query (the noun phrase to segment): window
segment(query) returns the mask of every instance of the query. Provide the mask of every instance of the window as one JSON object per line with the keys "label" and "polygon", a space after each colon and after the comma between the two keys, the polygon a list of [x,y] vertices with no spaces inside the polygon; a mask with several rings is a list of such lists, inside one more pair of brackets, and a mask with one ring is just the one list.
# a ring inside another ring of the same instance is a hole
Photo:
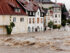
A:
{"label": "window", "polygon": [[38,14],[39,16],[39,11]]}
{"label": "window", "polygon": [[55,14],[55,17],[57,17],[57,14]]}
{"label": "window", "polygon": [[59,23],[61,23],[60,20]]}
{"label": "window", "polygon": [[32,32],[34,32],[34,27],[32,27]]}
{"label": "window", "polygon": [[41,26],[41,30],[42,32],[42,28]]}
{"label": "window", "polygon": [[20,10],[21,9],[17,8],[16,7],[15,12],[20,12]]}
{"label": "window", "polygon": [[13,22],[16,22],[16,17],[14,17],[13,20]]}
{"label": "window", "polygon": [[38,25],[37,27],[37,31],[39,32],[40,31],[40,27]]}
{"label": "window", "polygon": [[33,15],[35,15],[35,12],[33,12]]}
{"label": "window", "polygon": [[24,22],[24,18],[20,18],[20,22]]}
{"label": "window", "polygon": [[55,8],[54,11],[57,12],[57,8]]}
{"label": "window", "polygon": [[44,15],[42,12],[42,17]]}
{"label": "window", "polygon": [[31,25],[31,18],[29,18],[29,22]]}
{"label": "window", "polygon": [[31,28],[29,26],[28,28],[28,32],[31,32]]}
{"label": "window", "polygon": [[37,18],[37,23],[39,23],[39,18]]}
{"label": "window", "polygon": [[35,18],[33,18],[33,23],[35,23]]}
{"label": "window", "polygon": [[59,12],[61,10],[59,7]]}
{"label": "window", "polygon": [[44,15],[42,12],[41,14],[42,18]]}
{"label": "window", "polygon": [[59,16],[60,18],[60,13]]}
{"label": "window", "polygon": [[41,23],[43,23],[43,18],[41,18]]}
{"label": "window", "polygon": [[31,11],[30,14],[31,16]]}
{"label": "window", "polygon": [[57,21],[54,22],[57,23]]}

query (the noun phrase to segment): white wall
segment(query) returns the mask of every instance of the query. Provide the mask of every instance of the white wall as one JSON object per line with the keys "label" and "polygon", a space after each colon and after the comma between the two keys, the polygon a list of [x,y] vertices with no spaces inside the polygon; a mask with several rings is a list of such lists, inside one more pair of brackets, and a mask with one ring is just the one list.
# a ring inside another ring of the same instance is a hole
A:
{"label": "white wall", "polygon": [[8,15],[0,15],[0,24],[1,26],[5,25],[9,25],[10,23],[10,16]]}
{"label": "white wall", "polygon": [[[28,21],[27,16],[19,15],[12,15],[11,18],[12,23],[13,21],[14,16],[16,18],[16,22],[13,23],[15,23],[15,27],[13,29],[12,34],[23,33],[27,33],[27,27]],[[20,18],[24,18],[24,22],[20,22]]]}
{"label": "white wall", "polygon": [[[41,32],[42,31],[43,31],[44,27],[44,22],[43,20],[43,23],[41,23],[41,18],[44,20],[44,19],[45,18],[41,17],[40,16],[40,10],[38,9],[35,16],[29,16],[28,19],[28,27],[30,27],[31,28],[31,32],[32,32],[32,27],[34,27],[34,32],[36,27],[37,28],[38,25],[39,27]],[[32,20],[30,25],[29,20],[29,18],[31,18],[31,21],[34,17],[35,19],[35,23],[32,23]],[[37,18],[39,18],[39,23],[37,23]],[[42,29],[41,31],[41,27]]]}
{"label": "white wall", "polygon": [[[61,25],[61,10],[59,11],[58,7],[56,12],[54,8],[52,16],[49,12],[50,12],[48,9],[48,13],[46,15],[46,26],[49,24],[47,23],[51,21],[55,23],[53,24],[57,25]],[[56,24],[55,22],[56,20],[57,22]],[[57,17],[54,16],[57,15]]]}
{"label": "white wall", "polygon": [[[54,20],[54,25],[55,24],[61,25],[61,13],[54,13],[53,15],[54,17],[53,22]],[[55,14],[57,14],[57,17],[55,17]],[[55,22],[56,20],[57,22],[56,24]]]}

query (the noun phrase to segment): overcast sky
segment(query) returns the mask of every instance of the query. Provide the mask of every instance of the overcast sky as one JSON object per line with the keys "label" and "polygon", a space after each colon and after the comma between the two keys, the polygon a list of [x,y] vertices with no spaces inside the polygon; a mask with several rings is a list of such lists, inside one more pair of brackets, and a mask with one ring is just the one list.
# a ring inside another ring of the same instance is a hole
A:
{"label": "overcast sky", "polygon": [[[64,3],[65,3],[67,9],[69,10],[70,8],[70,0],[57,0],[57,2]],[[56,0],[52,0],[50,1],[54,1]]]}

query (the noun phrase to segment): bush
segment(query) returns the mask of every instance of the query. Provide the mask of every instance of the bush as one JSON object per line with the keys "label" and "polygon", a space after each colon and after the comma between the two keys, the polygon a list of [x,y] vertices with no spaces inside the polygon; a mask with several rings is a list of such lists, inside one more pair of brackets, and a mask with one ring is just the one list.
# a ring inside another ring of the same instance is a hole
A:
{"label": "bush", "polygon": [[66,21],[68,22],[66,23],[70,24],[70,19]]}
{"label": "bush", "polygon": [[62,20],[62,26],[65,27],[66,25],[66,21],[64,20]]}
{"label": "bush", "polygon": [[7,34],[10,35],[12,31],[12,28],[9,26],[5,26],[7,31]]}
{"label": "bush", "polygon": [[54,24],[51,20],[48,24],[48,27],[52,28]]}
{"label": "bush", "polygon": [[61,25],[57,26],[58,29],[62,28],[61,27]]}
{"label": "bush", "polygon": [[15,25],[12,21],[10,24],[10,25],[12,28],[16,26]]}
{"label": "bush", "polygon": [[57,27],[57,25],[53,25],[53,29],[56,29]]}
{"label": "bush", "polygon": [[5,26],[7,31],[7,34],[10,35],[12,31],[12,29],[15,25],[12,21],[9,26],[7,26],[9,25]]}

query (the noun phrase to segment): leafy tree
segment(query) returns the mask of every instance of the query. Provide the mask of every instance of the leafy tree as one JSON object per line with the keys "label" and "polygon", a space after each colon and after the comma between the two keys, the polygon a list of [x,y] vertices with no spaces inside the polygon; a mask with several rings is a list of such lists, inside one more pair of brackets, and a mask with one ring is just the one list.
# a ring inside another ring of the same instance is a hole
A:
{"label": "leafy tree", "polygon": [[57,27],[57,25],[53,25],[53,29],[56,29]]}
{"label": "leafy tree", "polygon": [[60,29],[61,27],[61,25],[58,25],[57,28]]}
{"label": "leafy tree", "polygon": [[9,26],[7,26],[9,25],[5,26],[7,31],[7,34],[10,35],[12,31],[12,29],[15,25],[12,21]]}
{"label": "leafy tree", "polygon": [[64,20],[62,20],[62,26],[65,27],[66,25],[66,21]]}
{"label": "leafy tree", "polygon": [[66,21],[68,22],[66,23],[70,24],[70,19]]}
{"label": "leafy tree", "polygon": [[68,16],[68,12],[64,3],[63,5],[61,5],[62,17],[62,26],[65,26],[66,24],[66,17]]}
{"label": "leafy tree", "polygon": [[51,20],[48,24],[48,27],[52,28],[54,24]]}

